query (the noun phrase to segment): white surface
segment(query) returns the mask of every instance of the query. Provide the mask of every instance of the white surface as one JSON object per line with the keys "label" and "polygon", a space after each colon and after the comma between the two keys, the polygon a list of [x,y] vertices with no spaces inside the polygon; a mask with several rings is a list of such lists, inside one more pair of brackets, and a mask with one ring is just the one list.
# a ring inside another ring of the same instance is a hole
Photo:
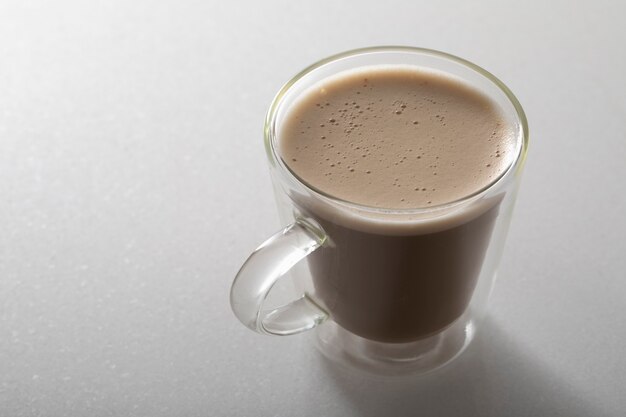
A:
{"label": "white surface", "polygon": [[[626,407],[626,323],[624,309],[626,298],[626,111],[625,3],[616,1],[482,2],[327,2],[121,1],[109,2],[0,2],[0,416],[447,416],[622,416]],[[379,44],[404,44],[436,48],[467,58],[493,72],[512,88],[526,109],[531,129],[531,151],[488,321],[478,339],[463,357],[434,375],[387,382],[351,374],[327,365],[309,345],[309,337],[273,338],[253,334],[237,322],[228,305],[229,284],[243,259],[278,226],[261,137],[262,119],[275,91],[301,68],[325,56],[348,49]]]}

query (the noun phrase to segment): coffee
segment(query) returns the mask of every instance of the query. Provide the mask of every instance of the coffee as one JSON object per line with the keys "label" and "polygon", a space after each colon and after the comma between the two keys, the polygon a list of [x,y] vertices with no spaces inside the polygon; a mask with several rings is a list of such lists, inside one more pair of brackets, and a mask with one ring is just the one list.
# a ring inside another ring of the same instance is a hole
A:
{"label": "coffee", "polygon": [[329,243],[308,257],[316,298],[330,311],[335,322],[349,331],[365,338],[385,342],[409,342],[437,333],[454,322],[467,308],[477,281],[499,208],[500,196],[481,202],[448,215],[427,219],[428,208],[451,203],[477,193],[497,180],[510,166],[515,157],[516,142],[513,130],[504,120],[497,105],[480,92],[459,80],[442,74],[409,67],[373,67],[339,74],[325,80],[306,91],[288,111],[278,135],[278,151],[287,167],[305,184],[324,195],[371,209],[325,204],[323,200],[291,196],[301,212],[319,223],[329,237]]}

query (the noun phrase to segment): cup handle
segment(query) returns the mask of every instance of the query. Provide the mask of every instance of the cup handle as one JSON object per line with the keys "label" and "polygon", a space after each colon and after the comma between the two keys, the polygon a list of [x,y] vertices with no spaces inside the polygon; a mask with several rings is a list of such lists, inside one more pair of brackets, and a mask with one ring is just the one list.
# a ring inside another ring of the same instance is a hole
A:
{"label": "cup handle", "polygon": [[259,333],[274,335],[289,335],[299,333],[313,328],[327,319],[329,315],[305,293],[300,298],[275,309],[264,309],[263,305],[275,283],[297,263],[324,244],[328,239],[317,223],[309,219],[300,218],[268,239],[251,254],[239,271],[231,287],[230,300],[232,310],[240,321],[249,328]]}

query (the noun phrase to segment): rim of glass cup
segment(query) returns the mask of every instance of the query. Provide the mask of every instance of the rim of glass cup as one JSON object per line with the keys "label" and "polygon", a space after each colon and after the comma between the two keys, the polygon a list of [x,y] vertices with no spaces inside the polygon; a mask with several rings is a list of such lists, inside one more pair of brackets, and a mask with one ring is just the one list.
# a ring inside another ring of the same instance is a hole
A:
{"label": "rim of glass cup", "polygon": [[[315,196],[362,211],[386,214],[415,214],[435,211],[441,209],[450,208],[481,197],[493,189],[506,178],[522,169],[527,155],[529,138],[528,125],[525,113],[521,105],[513,93],[505,84],[492,74],[476,64],[451,54],[431,49],[406,46],[377,46],[351,50],[330,56],[315,63],[305,68],[288,81],[279,91],[274,98],[266,116],[264,128],[264,137],[266,152],[272,166],[278,166],[280,170],[291,182],[299,185]],[[473,193],[452,201],[427,207],[407,208],[383,208],[364,205],[339,198],[307,184],[300,180],[284,162],[276,148],[276,119],[283,100],[293,85],[312,72],[326,65],[345,58],[379,52],[400,52],[435,56],[458,63],[476,72],[491,82],[502,91],[513,106],[521,126],[521,145],[515,159],[503,173],[489,184]]]}

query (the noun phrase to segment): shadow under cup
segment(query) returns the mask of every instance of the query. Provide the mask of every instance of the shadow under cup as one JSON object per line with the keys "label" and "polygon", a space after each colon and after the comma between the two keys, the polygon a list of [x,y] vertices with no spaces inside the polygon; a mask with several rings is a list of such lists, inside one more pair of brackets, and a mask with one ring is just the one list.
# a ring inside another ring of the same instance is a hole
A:
{"label": "shadow under cup", "polygon": [[[415,48],[391,47],[359,50],[332,57],[304,70],[281,90],[273,102],[266,121],[265,140],[280,217],[284,224],[304,224],[321,242],[292,272],[304,286],[304,297],[328,315],[316,321],[317,332],[319,349],[330,359],[378,372],[427,371],[447,363],[464,349],[472,339],[477,321],[484,314],[509,224],[528,144],[528,128],[522,108],[507,87],[486,71],[466,61],[440,52]],[[367,207],[341,200],[306,185],[294,175],[280,157],[277,144],[281,123],[290,107],[303,92],[318,82],[343,71],[375,65],[408,65],[442,72],[462,79],[489,97],[500,107],[504,121],[510,124],[517,139],[517,155],[508,169],[484,189],[451,203],[427,208],[390,210]]]}

